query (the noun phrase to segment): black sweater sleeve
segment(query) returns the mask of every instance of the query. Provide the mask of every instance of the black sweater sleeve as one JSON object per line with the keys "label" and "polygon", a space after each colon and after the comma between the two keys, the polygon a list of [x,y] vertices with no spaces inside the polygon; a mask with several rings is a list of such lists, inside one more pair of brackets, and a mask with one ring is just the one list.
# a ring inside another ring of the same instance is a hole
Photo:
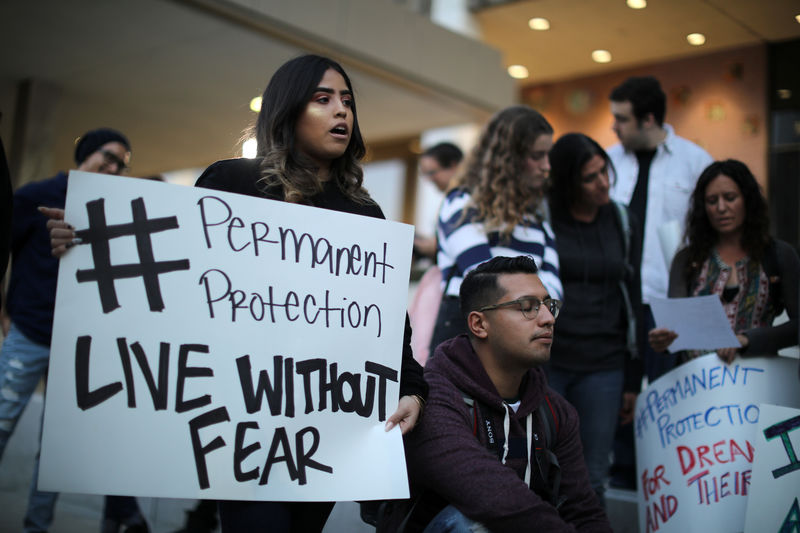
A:
{"label": "black sweater sleeve", "polygon": [[[642,240],[639,231],[640,225],[635,214],[629,211],[631,231],[631,238],[629,260],[629,266],[631,274],[627,280],[627,284],[631,306],[633,310],[633,316],[641,320],[643,316],[642,308],[641,283],[641,268]],[[625,369],[623,390],[627,392],[640,393],[643,374],[643,353],[634,354],[628,353],[625,360]],[[645,329],[642,324],[636,324],[636,347],[640,351],[647,341]]]}
{"label": "black sweater sleeve", "polygon": [[787,242],[775,240],[774,244],[776,248],[779,276],[779,280],[770,280],[770,283],[779,282],[782,300],[790,320],[778,326],[765,326],[744,331],[743,333],[748,339],[749,343],[745,353],[749,355],[765,355],[776,354],[778,350],[796,344],[798,340],[798,277],[800,273],[800,260],[794,249]]}

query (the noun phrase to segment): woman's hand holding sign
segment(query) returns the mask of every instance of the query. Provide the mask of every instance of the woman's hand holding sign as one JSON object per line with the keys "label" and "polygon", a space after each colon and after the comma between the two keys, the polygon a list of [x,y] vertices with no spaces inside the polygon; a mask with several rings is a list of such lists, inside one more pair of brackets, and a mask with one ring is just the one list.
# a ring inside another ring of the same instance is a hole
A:
{"label": "woman's hand holding sign", "polygon": [[411,396],[407,395],[400,398],[397,409],[387,420],[385,427],[387,432],[399,424],[402,434],[404,435],[411,431],[417,423],[422,414],[424,402],[420,397],[415,395]]}

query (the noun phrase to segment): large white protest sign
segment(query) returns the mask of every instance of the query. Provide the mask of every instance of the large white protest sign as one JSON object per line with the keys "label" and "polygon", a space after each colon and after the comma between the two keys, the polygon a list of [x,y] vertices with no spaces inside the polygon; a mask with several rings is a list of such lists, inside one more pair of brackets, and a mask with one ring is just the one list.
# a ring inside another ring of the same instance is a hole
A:
{"label": "large white protest sign", "polygon": [[778,357],[738,358],[729,366],[712,353],[682,365],[653,382],[637,399],[635,423],[640,531],[733,533],[743,531],[747,501],[751,486],[755,436],[762,402],[800,408],[800,384],[797,380],[796,361]]}
{"label": "large white protest sign", "polygon": [[750,533],[800,531],[800,410],[763,403],[760,407],[760,418],[753,444],[756,452],[754,463],[744,531]]}
{"label": "large white protest sign", "polygon": [[397,407],[413,227],[404,224],[198,188],[188,188],[133,179],[74,172],[69,177],[66,217],[83,241],[61,259],[46,404],[39,488],[46,490],[214,499],[313,500],[407,498],[408,488],[400,431],[384,432],[384,421]]}

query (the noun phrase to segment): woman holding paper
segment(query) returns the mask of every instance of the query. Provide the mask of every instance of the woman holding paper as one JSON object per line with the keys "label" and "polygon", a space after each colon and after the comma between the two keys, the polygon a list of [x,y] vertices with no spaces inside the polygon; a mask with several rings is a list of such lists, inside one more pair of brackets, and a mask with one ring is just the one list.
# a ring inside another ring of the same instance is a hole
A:
{"label": "woman holding paper", "polygon": [[575,407],[580,418],[581,439],[591,485],[602,502],[616,424],[626,391],[625,399],[631,409],[641,382],[641,366],[634,364],[637,353],[635,317],[640,305],[640,239],[635,237],[628,207],[611,201],[609,194],[609,156],[596,141],[582,134],[570,133],[559,138],[550,151],[551,179],[549,198],[552,225],[559,250],[560,277],[564,290],[564,305],[554,335],[548,372],[548,383]]}
{"label": "woman holding paper", "polygon": [[[675,255],[670,271],[669,296],[674,298],[718,294],[741,348],[724,348],[717,351],[720,358],[729,364],[737,354],[772,355],[782,348],[796,344],[798,336],[798,276],[800,272],[800,260],[791,245],[769,236],[768,207],[757,182],[747,166],[737,160],[730,160],[713,162],[700,176],[693,194],[687,220],[686,239],[689,244]],[[675,332],[664,328],[650,330],[648,340],[655,351],[665,351],[677,336]],[[773,319],[786,308],[790,321],[778,326],[772,326]],[[682,361],[697,357],[697,352],[682,352]]]}
{"label": "woman holding paper", "polygon": [[[363,174],[360,161],[365,154],[365,146],[358,124],[354,94],[349,77],[338,63],[320,56],[306,55],[288,61],[275,72],[263,94],[262,105],[255,127],[258,150],[258,158],[223,160],[213,164],[198,178],[197,186],[379,218],[384,218],[382,211],[362,186]],[[286,502],[224,501],[219,504],[223,532],[306,532],[321,531],[333,506],[333,502]],[[422,412],[427,389],[420,366],[413,358],[410,347],[411,329],[406,319],[398,408],[386,421],[386,430],[399,426],[404,434],[413,428]],[[74,241],[74,230],[63,221],[63,211],[52,210],[48,213],[57,220],[50,221],[53,254],[62,256]]]}

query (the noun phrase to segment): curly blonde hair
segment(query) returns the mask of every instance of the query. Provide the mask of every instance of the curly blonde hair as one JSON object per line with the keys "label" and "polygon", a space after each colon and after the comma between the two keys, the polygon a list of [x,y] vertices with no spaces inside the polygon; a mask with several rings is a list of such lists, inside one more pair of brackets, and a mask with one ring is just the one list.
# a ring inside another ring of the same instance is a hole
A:
{"label": "curly blonde hair", "polygon": [[454,188],[466,189],[471,194],[471,202],[477,211],[476,220],[483,222],[487,232],[498,230],[505,239],[509,238],[515,226],[521,223],[525,215],[533,214],[542,199],[543,191],[535,188],[521,178],[532,146],[541,135],[552,135],[554,129],[541,114],[529,107],[520,105],[507,108],[494,115],[485,128],[476,146],[473,150],[464,171],[455,179]]}

